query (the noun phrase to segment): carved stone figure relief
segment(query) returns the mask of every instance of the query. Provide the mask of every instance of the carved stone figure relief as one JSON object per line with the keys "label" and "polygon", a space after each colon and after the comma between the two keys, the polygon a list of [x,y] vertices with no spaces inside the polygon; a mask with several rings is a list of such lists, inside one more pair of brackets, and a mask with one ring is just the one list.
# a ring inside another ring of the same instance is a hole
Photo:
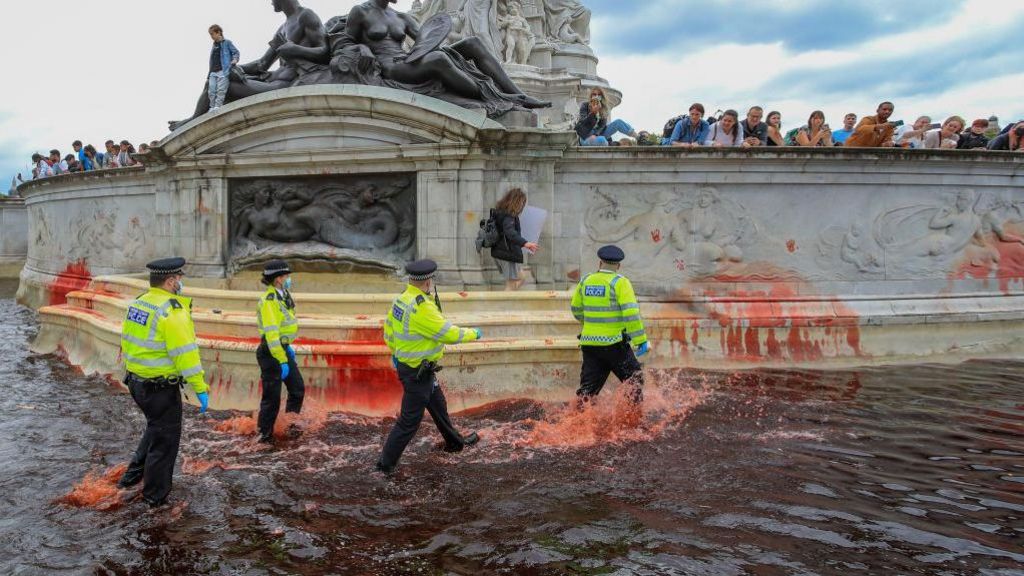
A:
{"label": "carved stone figure relief", "polygon": [[536,38],[527,19],[524,17],[521,5],[516,2],[511,2],[508,6],[508,11],[505,17],[500,19],[499,26],[502,31],[505,46],[504,55],[504,63],[526,64],[536,43]]}
{"label": "carved stone figure relief", "polygon": [[830,226],[820,235],[818,265],[825,269],[838,267],[840,277],[849,278],[886,273],[905,276],[926,277],[947,276],[957,262],[984,269],[996,267],[1001,259],[999,244],[1006,243],[1024,244],[1024,238],[1007,230],[1006,225],[1024,221],[1019,204],[987,194],[977,197],[973,190],[962,190],[939,203],[910,205],[884,211],[873,218],[872,234],[868,235],[863,224],[856,222],[845,228],[841,225]]}
{"label": "carved stone figure relief", "polygon": [[264,179],[234,181],[230,189],[231,219],[231,257],[234,264],[244,266],[277,257],[341,260],[388,266],[413,256],[416,232],[416,202],[414,178],[406,174]]}
{"label": "carved stone figure relief", "polygon": [[723,197],[714,187],[702,186],[690,192],[662,191],[643,198],[644,205],[632,209],[622,206],[619,201],[598,192],[599,202],[588,210],[586,233],[595,245],[622,242],[634,262],[651,262],[639,275],[655,277],[667,266],[685,271],[689,277],[713,274],[732,264],[743,263],[744,252],[741,246],[751,241],[757,233],[757,227],[747,215],[745,208],[733,200]]}
{"label": "carved stone figure relief", "polygon": [[591,11],[578,0],[543,0],[543,4],[546,28],[546,32],[549,38],[557,42],[571,44],[576,43],[590,45],[590,29]]}

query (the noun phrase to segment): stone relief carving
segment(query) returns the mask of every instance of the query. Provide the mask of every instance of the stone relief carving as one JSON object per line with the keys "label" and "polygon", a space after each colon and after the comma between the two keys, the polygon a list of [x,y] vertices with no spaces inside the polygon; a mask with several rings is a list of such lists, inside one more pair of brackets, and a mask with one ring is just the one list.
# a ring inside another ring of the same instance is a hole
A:
{"label": "stone relief carving", "polygon": [[549,38],[557,42],[571,44],[576,43],[590,45],[590,29],[591,11],[578,0],[543,0],[543,7],[545,19],[546,33]]}
{"label": "stone relief carving", "polygon": [[33,256],[44,260],[62,263],[87,260],[96,265],[117,268],[129,268],[148,255],[149,245],[147,231],[152,224],[142,221],[140,216],[125,216],[136,212],[130,209],[109,208],[97,200],[76,206],[75,215],[68,220],[63,220],[60,214],[55,217],[44,208],[30,207],[29,233]]}
{"label": "stone relief carving", "polygon": [[521,4],[513,2],[508,5],[508,14],[498,22],[503,34],[505,47],[504,56],[504,63],[521,64],[527,64],[536,42],[536,38],[527,19],[523,15]]}
{"label": "stone relief carving", "polygon": [[828,227],[820,234],[817,263],[823,269],[839,268],[840,276],[876,275],[885,272],[931,277],[939,273],[946,276],[955,260],[964,258],[971,267],[990,267],[1000,262],[999,243],[1018,243],[1024,245],[1024,238],[1006,231],[1006,224],[1024,221],[1020,206],[1006,199],[987,194],[977,195],[971,190],[962,190],[954,196],[949,196],[940,204],[917,204],[884,211],[873,219],[872,234],[866,234],[864,225],[855,222],[847,228],[836,225]]}
{"label": "stone relief carving", "polygon": [[316,259],[336,259],[390,266],[413,255],[416,227],[416,202],[414,180],[411,176],[399,174],[350,177],[261,179],[233,182],[230,191],[232,260],[242,266],[281,256]]}
{"label": "stone relief carving", "polygon": [[587,234],[594,244],[624,242],[633,261],[659,263],[645,267],[649,274],[656,274],[661,265],[669,265],[693,275],[712,274],[731,264],[743,262],[744,253],[740,246],[757,235],[757,227],[740,204],[722,196],[714,187],[704,186],[689,194],[663,191],[644,198],[638,212],[621,221],[626,208],[612,197],[598,193],[600,201],[588,210]]}

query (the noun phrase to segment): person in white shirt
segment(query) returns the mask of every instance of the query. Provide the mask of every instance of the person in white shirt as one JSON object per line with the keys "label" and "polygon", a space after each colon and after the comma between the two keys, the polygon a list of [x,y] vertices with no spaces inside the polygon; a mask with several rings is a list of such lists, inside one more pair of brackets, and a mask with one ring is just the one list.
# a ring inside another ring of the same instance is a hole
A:
{"label": "person in white shirt", "polygon": [[923,138],[925,133],[930,129],[931,119],[929,116],[921,116],[914,122],[912,126],[901,126],[894,137],[895,146],[900,147],[919,148],[923,147]]}
{"label": "person in white shirt", "polygon": [[33,167],[33,179],[40,179],[52,176],[53,174],[52,169],[44,156],[37,153],[32,155]]}
{"label": "person in white shirt", "polygon": [[705,146],[720,147],[740,147],[744,141],[744,131],[738,119],[738,112],[730,109],[724,112],[719,120],[711,126],[706,139],[703,143]]}
{"label": "person in white shirt", "polygon": [[65,174],[69,171],[67,162],[61,159],[60,151],[55,149],[50,151],[50,155],[49,158],[51,167],[52,175],[58,175]]}
{"label": "person in white shirt", "polygon": [[959,133],[965,128],[965,120],[958,116],[953,116],[946,119],[940,128],[927,131],[924,136],[923,141],[923,148],[932,149],[956,149],[959,141]]}

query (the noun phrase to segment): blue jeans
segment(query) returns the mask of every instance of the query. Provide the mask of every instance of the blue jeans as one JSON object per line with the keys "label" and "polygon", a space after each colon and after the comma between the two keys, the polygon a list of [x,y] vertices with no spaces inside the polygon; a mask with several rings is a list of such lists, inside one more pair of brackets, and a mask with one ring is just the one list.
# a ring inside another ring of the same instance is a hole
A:
{"label": "blue jeans", "polygon": [[229,86],[230,80],[226,71],[220,72],[213,72],[209,74],[209,84],[208,95],[210,102],[210,109],[211,111],[224,105],[225,100]]}
{"label": "blue jeans", "polygon": [[630,135],[634,131],[631,125],[621,119],[617,119],[609,123],[601,134],[591,136],[587,139],[579,143],[584,146],[608,146],[612,138],[616,133],[620,133],[624,135]]}

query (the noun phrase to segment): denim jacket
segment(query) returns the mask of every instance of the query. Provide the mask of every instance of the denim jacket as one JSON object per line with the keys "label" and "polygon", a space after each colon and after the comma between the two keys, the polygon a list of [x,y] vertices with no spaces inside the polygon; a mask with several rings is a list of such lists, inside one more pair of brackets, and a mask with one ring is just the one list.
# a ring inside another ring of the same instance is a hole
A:
{"label": "denim jacket", "polygon": [[671,136],[668,140],[667,145],[679,142],[690,144],[702,144],[707,138],[710,131],[710,126],[708,122],[702,119],[695,129],[692,124],[691,120],[688,116],[681,119],[676,125]]}
{"label": "denim jacket", "polygon": [[[221,59],[221,70],[226,76],[231,67],[239,62],[240,57],[240,53],[231,41],[227,39],[224,39],[221,44],[220,61]],[[213,54],[217,47],[217,43],[214,43],[211,49],[211,59],[212,61]]]}

